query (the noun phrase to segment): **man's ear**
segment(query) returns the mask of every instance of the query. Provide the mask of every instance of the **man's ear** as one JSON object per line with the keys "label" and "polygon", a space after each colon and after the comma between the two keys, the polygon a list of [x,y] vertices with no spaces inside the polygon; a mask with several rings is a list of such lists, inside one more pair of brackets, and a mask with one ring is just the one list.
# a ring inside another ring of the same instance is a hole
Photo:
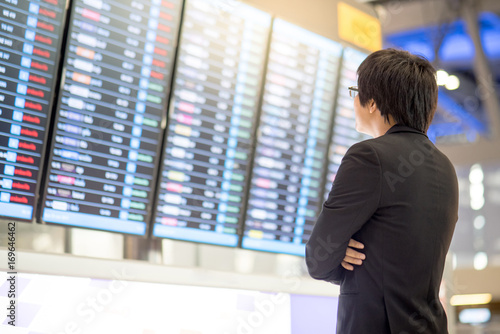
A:
{"label": "man's ear", "polygon": [[374,100],[372,98],[369,102],[369,113],[372,114],[377,110],[377,106]]}

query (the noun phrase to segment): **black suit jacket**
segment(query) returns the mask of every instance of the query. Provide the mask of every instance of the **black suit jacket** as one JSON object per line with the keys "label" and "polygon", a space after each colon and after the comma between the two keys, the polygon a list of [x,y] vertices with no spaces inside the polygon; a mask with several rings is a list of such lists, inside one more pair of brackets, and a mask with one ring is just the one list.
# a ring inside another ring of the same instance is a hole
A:
{"label": "black suit jacket", "polygon": [[[358,143],[352,146],[343,158],[328,198],[324,204],[306,247],[306,261],[310,275],[314,278],[340,285],[337,333],[372,334],[447,333],[447,320],[438,295],[446,256],[458,217],[458,185],[454,168],[446,156],[435,147],[425,134],[408,127],[396,125],[383,136]],[[366,260],[352,271],[345,270],[341,265],[350,238],[363,242]]]}

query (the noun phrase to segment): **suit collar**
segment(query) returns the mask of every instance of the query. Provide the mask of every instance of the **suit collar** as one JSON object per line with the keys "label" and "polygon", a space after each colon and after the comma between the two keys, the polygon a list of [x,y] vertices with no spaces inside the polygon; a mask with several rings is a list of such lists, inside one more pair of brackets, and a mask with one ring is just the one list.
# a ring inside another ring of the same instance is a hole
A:
{"label": "suit collar", "polygon": [[426,133],[424,133],[416,129],[406,126],[399,124],[397,124],[393,126],[386,132],[386,136],[388,134],[402,132],[410,132],[419,134],[423,135],[427,137]]}

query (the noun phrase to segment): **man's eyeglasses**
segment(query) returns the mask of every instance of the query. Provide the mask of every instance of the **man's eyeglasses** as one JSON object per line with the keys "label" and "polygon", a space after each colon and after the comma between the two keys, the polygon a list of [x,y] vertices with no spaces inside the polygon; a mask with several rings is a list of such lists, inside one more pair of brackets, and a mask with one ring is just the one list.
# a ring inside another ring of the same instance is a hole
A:
{"label": "man's eyeglasses", "polygon": [[352,87],[348,87],[350,97],[354,99],[358,93],[358,87],[356,86],[350,86]]}

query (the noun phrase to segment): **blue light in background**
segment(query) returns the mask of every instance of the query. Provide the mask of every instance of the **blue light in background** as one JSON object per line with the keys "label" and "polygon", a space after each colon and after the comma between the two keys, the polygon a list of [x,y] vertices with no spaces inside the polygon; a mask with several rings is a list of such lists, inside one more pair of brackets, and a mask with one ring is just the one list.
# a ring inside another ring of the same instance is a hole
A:
{"label": "blue light in background", "polygon": [[[386,47],[398,47],[423,56],[431,62],[435,60],[435,44],[441,33],[445,35],[440,46],[438,53],[440,66],[446,67],[447,62],[452,68],[455,63],[472,69],[475,53],[474,44],[467,31],[465,20],[457,20],[447,25],[434,25],[388,35],[385,37]],[[427,134],[434,143],[438,137],[464,134],[469,142],[475,141],[477,134],[486,135],[488,131],[487,125],[469,113],[458,103],[441,88],[439,94],[439,108],[456,118],[459,122],[432,123]],[[485,52],[490,61],[500,61],[500,16],[490,12],[484,12],[479,15],[480,34]]]}
{"label": "blue light in background", "polygon": [[479,133],[484,134],[488,131],[487,126],[482,122],[477,119],[468,112],[460,105],[453,100],[450,96],[443,91],[441,88],[439,91],[438,99],[440,107],[441,107],[457,118],[464,121],[467,126]]}
{"label": "blue light in background", "polygon": [[[430,61],[434,61],[434,45],[436,37],[441,33],[446,33],[446,37],[444,38],[439,51],[440,60],[444,62],[451,61],[463,61],[472,62],[474,55],[474,46],[471,39],[467,33],[467,28],[464,20],[458,20],[443,28],[435,25],[387,35],[385,39],[387,46],[397,46],[414,53],[423,55]],[[480,14],[479,18],[480,28],[480,33],[486,56],[492,59],[500,58],[500,17],[494,13],[486,12]]]}

